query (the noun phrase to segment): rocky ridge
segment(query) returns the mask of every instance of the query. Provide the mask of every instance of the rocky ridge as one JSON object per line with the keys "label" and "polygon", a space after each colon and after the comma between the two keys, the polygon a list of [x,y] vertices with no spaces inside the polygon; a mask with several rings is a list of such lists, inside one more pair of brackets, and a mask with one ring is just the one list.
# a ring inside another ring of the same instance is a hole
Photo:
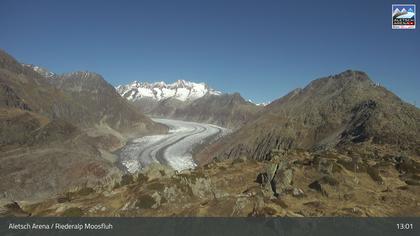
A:
{"label": "rocky ridge", "polygon": [[271,149],[303,149],[312,151],[333,148],[344,149],[359,144],[370,146],[377,144],[399,152],[406,152],[418,156],[420,156],[420,110],[412,105],[406,103],[385,88],[374,83],[364,72],[352,71],[347,71],[339,74],[315,80],[303,89],[298,89],[264,107],[255,119],[249,122],[243,127],[207,149],[205,153],[202,153],[201,158],[208,159],[208,154],[222,159],[231,158],[237,158],[241,156],[251,156],[257,160],[269,159]]}

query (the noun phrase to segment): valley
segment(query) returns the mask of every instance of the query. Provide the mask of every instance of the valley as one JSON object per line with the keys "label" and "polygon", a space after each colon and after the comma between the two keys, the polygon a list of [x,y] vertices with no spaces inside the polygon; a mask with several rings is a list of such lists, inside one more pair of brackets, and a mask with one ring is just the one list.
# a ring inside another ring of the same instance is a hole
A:
{"label": "valley", "polygon": [[379,85],[366,72],[350,70],[316,79],[302,88],[298,88],[262,107],[245,99],[238,93],[223,93],[205,84],[181,80],[171,84],[137,82],[115,87],[96,72],[82,71],[58,74],[34,65],[22,64],[5,52],[0,50],[0,179],[0,216],[294,216],[420,216],[420,109],[404,101],[388,89]]}
{"label": "valley", "polygon": [[163,124],[169,127],[168,134],[145,136],[134,140],[128,144],[119,151],[120,162],[125,166],[130,173],[135,173],[149,164],[157,162],[161,164],[168,165],[178,171],[194,168],[196,165],[192,157],[193,149],[198,146],[219,138],[229,131],[226,129],[215,125],[167,119],[151,119],[155,122]]}

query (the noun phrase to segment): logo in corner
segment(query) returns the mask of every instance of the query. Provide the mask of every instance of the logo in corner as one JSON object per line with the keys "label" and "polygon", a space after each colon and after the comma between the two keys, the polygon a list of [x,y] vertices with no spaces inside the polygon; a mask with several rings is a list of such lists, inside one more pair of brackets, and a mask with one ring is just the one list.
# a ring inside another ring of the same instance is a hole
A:
{"label": "logo in corner", "polygon": [[392,4],[392,29],[415,29],[416,23],[416,8],[415,4]]}

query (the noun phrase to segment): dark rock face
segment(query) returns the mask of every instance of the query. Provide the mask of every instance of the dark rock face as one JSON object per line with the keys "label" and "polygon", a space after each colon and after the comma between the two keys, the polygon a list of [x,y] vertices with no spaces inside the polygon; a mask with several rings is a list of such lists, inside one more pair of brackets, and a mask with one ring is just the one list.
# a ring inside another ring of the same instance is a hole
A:
{"label": "dark rock face", "polygon": [[310,184],[309,185],[308,187],[312,189],[321,193],[323,194],[321,195],[328,196],[327,192],[324,189],[321,183],[317,180],[318,181],[315,181]]}
{"label": "dark rock face", "polygon": [[404,102],[385,88],[376,85],[364,72],[352,71],[346,71],[340,74],[315,80],[303,89],[296,90],[266,106],[253,121],[249,122],[240,129],[216,143],[216,155],[219,159],[234,158],[240,156],[249,156],[257,160],[268,160],[270,156],[270,150],[279,148],[290,149],[321,150],[331,148],[345,148],[364,143],[372,142],[374,144],[391,146],[395,150],[400,150],[419,155],[420,137],[420,109]]}
{"label": "dark rock face", "polygon": [[1,83],[0,84],[0,107],[12,108],[16,108],[24,110],[31,110],[27,104],[14,92],[12,88],[5,84]]}
{"label": "dark rock face", "polygon": [[1,207],[0,208],[0,216],[5,217],[12,217],[10,216],[19,217],[24,217],[31,216],[31,214],[24,211],[18,203],[13,201],[13,202],[8,203]]}
{"label": "dark rock face", "polygon": [[257,183],[262,184],[267,184],[269,181],[267,174],[268,173],[259,173],[257,176],[256,181]]}
{"label": "dark rock face", "polygon": [[377,107],[377,102],[370,100],[365,101],[358,105],[352,110],[353,116],[351,119],[350,125],[348,127],[341,135],[341,139],[346,139],[356,143],[361,142],[367,141],[369,138],[368,122],[372,117]]}

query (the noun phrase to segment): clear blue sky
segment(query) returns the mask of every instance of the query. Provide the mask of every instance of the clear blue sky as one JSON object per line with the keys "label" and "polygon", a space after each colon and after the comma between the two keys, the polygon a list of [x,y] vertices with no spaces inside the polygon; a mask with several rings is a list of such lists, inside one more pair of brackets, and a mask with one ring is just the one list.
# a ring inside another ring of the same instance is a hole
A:
{"label": "clear blue sky", "polygon": [[[313,0],[287,1],[240,0],[234,1],[223,0],[191,1],[172,0],[130,1],[36,1],[0,0],[0,46],[22,62],[40,65],[59,73],[80,70],[87,70],[101,73],[112,85],[125,84],[134,80],[171,82],[177,79],[184,79],[198,82],[203,81],[215,88],[227,92],[239,92],[246,98],[259,102],[271,101],[284,95],[292,89],[305,86],[311,80],[350,69],[365,70],[373,80],[382,84],[410,103],[420,104],[420,28],[412,31],[391,30],[391,4],[396,1],[381,0],[317,1]],[[398,3],[416,2],[403,0]]]}

